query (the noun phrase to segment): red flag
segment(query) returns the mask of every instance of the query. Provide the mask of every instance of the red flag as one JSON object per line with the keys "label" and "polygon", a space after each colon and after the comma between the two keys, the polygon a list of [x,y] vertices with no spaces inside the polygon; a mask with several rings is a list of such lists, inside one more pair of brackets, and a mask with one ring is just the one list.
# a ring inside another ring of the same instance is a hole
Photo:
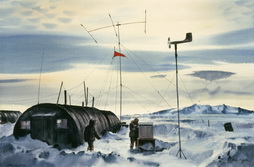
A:
{"label": "red flag", "polygon": [[114,56],[112,57],[123,56],[121,57],[126,57],[124,54],[114,51]]}

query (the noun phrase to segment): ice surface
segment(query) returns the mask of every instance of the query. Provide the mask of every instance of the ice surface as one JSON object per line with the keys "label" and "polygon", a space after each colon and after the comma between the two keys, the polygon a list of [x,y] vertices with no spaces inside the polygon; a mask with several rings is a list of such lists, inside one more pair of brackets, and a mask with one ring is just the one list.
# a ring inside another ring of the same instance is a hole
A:
{"label": "ice surface", "polygon": [[[140,152],[136,149],[132,150],[129,149],[129,139],[128,135],[129,129],[123,126],[118,133],[107,132],[100,140],[95,140],[95,152],[86,152],[87,143],[72,149],[57,149],[52,147],[41,141],[31,139],[30,135],[16,140],[12,135],[14,124],[4,124],[0,125],[0,167],[10,166],[27,167],[35,166],[42,167],[76,167],[93,166],[114,167],[123,166],[134,167],[147,166],[151,167],[156,166],[169,167],[167,166],[182,167],[212,167],[223,166],[237,167],[241,166],[254,167],[254,120],[254,114],[250,111],[224,105],[219,106],[199,105],[193,105],[180,111],[181,115],[181,130],[182,152],[187,158],[176,156],[179,150],[179,138],[178,134],[177,113],[174,109],[162,111],[150,114],[140,115],[139,122],[153,122],[154,127],[155,151],[144,151]],[[223,124],[231,121],[234,131],[232,132],[225,131]],[[126,116],[124,122],[130,123],[132,116]],[[143,146],[144,150],[151,150],[151,145],[148,144]]]}

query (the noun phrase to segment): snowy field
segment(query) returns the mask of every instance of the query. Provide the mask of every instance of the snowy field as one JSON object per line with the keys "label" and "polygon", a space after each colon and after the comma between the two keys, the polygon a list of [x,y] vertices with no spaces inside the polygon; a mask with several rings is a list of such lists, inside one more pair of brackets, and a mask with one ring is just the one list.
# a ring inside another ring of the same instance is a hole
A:
{"label": "snowy field", "polygon": [[[175,155],[179,152],[178,137],[177,112],[173,109],[149,114],[139,115],[140,122],[153,122],[154,128],[155,147],[156,151],[146,151],[138,152],[138,150],[129,151],[129,145],[128,128],[124,127],[117,133],[108,133],[99,140],[95,140],[95,152],[86,152],[87,142],[77,148],[59,150],[40,141],[34,140],[29,136],[16,140],[12,134],[14,124],[6,124],[0,125],[0,167],[33,167],[31,166],[41,167],[97,167],[101,166],[106,167],[110,166],[115,167],[123,166],[136,167],[144,166],[179,167],[215,167],[219,166],[226,167],[254,167],[254,112],[224,105],[218,106],[204,106],[194,105],[180,110],[181,123],[182,157]],[[225,131],[224,126],[226,122],[231,122],[234,132]],[[136,116],[131,115],[129,116],[124,116],[124,121],[128,123]],[[149,148],[151,145],[145,145],[144,148]],[[184,158],[183,154],[188,158]]]}

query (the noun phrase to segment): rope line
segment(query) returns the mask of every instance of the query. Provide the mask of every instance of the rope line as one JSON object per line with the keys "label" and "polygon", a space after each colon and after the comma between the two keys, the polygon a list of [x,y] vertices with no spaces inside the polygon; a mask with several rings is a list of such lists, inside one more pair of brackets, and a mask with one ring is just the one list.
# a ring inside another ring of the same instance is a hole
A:
{"label": "rope line", "polygon": [[[144,73],[138,65],[134,60],[135,59],[131,58],[133,57],[128,54],[129,55],[131,59],[138,68],[139,70],[143,75],[148,82],[152,87],[159,95],[168,106],[171,107],[171,106],[165,99],[161,94],[156,88],[150,81],[151,80],[148,80]],[[124,48],[127,52],[126,47],[124,47]],[[134,55],[136,55],[135,53]]]}

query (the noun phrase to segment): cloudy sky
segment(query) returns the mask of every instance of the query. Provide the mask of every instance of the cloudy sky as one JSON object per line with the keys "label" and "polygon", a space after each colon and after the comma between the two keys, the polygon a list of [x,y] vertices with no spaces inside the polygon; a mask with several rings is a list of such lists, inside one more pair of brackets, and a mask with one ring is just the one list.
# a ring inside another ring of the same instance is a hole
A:
{"label": "cloudy sky", "polygon": [[[180,0],[176,1],[162,0],[155,1],[149,0],[134,1],[110,0],[106,1],[76,0],[72,1],[62,0],[58,1],[48,0],[28,1],[0,0],[0,109],[24,110],[38,103],[56,103],[62,81],[63,87],[68,93],[68,104],[79,105],[84,101],[84,80],[89,90],[89,107],[93,96],[95,100],[95,108],[111,110],[119,115],[119,92],[120,86],[119,57],[112,58],[114,50],[119,50],[116,34],[120,35],[121,51],[127,58],[121,58],[123,89],[123,114],[134,114],[151,112],[176,107],[175,74],[175,66],[174,47],[168,48],[168,37],[173,41],[184,40],[186,32],[192,32],[193,42],[178,45],[180,107],[190,106],[194,103],[214,105],[225,104],[254,110],[254,2],[250,0]],[[109,27],[90,32],[92,36],[79,24],[83,25],[88,31],[107,26]],[[63,93],[61,93],[59,103],[63,103]],[[113,28],[112,23],[121,25]],[[144,22],[146,17],[146,24],[137,22]],[[94,42],[93,37],[98,42]]]}

